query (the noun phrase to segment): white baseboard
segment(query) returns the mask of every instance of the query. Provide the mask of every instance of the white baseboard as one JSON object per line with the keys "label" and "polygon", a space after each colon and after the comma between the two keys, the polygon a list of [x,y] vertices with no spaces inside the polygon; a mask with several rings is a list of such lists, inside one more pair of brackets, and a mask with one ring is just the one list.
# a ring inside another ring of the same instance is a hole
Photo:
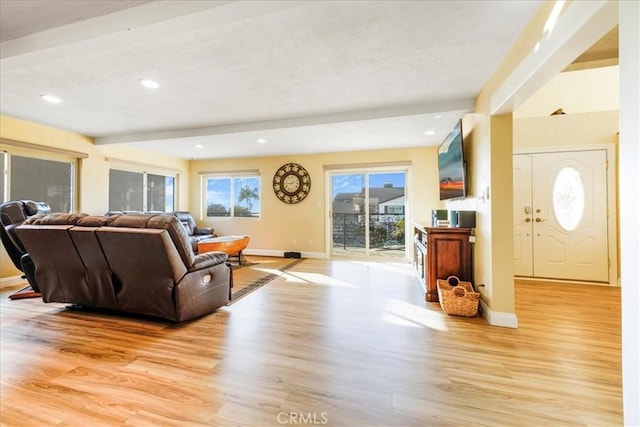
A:
{"label": "white baseboard", "polygon": [[513,328],[518,328],[518,321],[517,317],[515,313],[498,312],[492,311],[483,301],[479,301],[482,307],[482,315],[487,321],[490,325],[495,326]]}
{"label": "white baseboard", "polygon": [[557,279],[541,278],[521,276],[514,276],[514,280],[519,280],[533,282],[549,283],[549,282],[565,284],[577,284],[582,285],[601,286],[605,286],[620,287],[620,277],[618,277],[615,283],[613,282],[609,283],[605,282],[595,282],[574,280],[564,279]]}
{"label": "white baseboard", "polygon": [[24,279],[19,275],[17,276],[4,277],[0,278],[0,288],[12,287],[15,286],[20,285],[22,284],[27,285],[27,283],[26,279]]}

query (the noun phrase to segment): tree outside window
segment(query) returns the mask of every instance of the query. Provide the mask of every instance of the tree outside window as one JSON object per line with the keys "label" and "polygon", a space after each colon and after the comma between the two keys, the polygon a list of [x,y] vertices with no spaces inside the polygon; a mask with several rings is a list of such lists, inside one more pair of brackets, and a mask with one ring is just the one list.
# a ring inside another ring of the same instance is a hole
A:
{"label": "tree outside window", "polygon": [[257,176],[242,176],[240,177],[208,177],[205,182],[206,194],[207,217],[252,217],[256,218],[260,216],[260,195],[259,191],[260,185],[260,178]]}

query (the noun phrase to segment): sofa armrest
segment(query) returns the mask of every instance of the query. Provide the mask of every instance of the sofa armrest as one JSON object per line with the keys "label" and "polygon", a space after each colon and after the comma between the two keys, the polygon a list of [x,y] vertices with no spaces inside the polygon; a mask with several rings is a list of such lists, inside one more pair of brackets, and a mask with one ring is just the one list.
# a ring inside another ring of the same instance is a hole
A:
{"label": "sofa armrest", "polygon": [[189,272],[195,271],[225,263],[228,259],[228,255],[223,252],[214,251],[196,255],[194,263],[189,267]]}
{"label": "sofa armrest", "polygon": [[[174,288],[174,296],[176,303],[176,320],[180,321],[192,319],[210,313],[220,307],[226,305],[230,301],[231,291],[230,287],[232,278],[231,274],[231,269],[227,263],[221,263],[214,266],[187,273]],[[209,257],[210,260],[215,260],[215,257]]]}
{"label": "sofa armrest", "polygon": [[195,228],[194,231],[194,235],[209,235],[213,234],[214,229],[210,227],[205,227],[207,228]]}

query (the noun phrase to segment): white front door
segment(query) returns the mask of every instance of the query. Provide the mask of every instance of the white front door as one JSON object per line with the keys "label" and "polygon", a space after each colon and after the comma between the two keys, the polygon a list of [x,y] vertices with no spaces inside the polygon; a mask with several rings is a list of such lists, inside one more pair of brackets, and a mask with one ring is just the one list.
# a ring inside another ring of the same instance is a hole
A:
{"label": "white front door", "polygon": [[533,276],[533,258],[532,189],[532,157],[529,155],[514,155],[513,163],[514,207],[513,227],[514,243],[514,275],[519,276]]}
{"label": "white front door", "polygon": [[[607,191],[606,151],[602,150],[514,155],[514,267],[517,275],[549,278],[603,282],[609,282]],[[530,246],[532,254],[530,271],[525,258]],[[529,163],[531,167],[530,182],[526,179],[524,172]],[[527,205],[528,192],[532,195]],[[531,237],[530,244],[528,238],[528,233]]]}

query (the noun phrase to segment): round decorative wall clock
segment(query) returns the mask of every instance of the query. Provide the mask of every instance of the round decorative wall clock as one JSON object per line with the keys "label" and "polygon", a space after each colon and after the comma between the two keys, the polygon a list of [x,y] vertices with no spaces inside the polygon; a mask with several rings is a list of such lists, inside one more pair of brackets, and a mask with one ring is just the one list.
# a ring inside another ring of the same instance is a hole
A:
{"label": "round decorative wall clock", "polygon": [[305,168],[296,163],[288,163],[281,166],[276,172],[273,179],[273,189],[276,196],[283,202],[289,204],[299,203],[306,198],[310,190],[311,184],[311,180],[309,175]]}

